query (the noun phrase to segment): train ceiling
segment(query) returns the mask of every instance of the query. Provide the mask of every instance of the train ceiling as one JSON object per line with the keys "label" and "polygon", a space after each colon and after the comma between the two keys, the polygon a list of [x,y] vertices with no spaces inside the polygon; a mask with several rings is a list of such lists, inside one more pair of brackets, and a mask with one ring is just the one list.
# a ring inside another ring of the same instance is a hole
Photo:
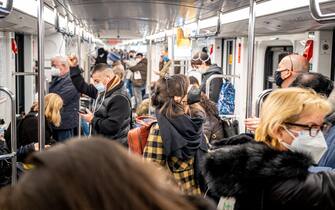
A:
{"label": "train ceiling", "polygon": [[89,27],[102,38],[114,38],[127,39],[140,38],[144,36],[156,33],[160,31],[173,28],[173,27],[184,23],[193,22],[199,19],[203,19],[217,15],[218,11],[226,12],[243,7],[249,6],[250,0],[53,0],[57,4],[67,5],[79,19],[87,22]]}

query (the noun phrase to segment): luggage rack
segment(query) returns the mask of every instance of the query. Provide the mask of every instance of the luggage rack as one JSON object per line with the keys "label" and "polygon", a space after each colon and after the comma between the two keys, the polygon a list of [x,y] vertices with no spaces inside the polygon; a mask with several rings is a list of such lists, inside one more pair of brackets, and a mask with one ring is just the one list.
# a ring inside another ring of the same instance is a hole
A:
{"label": "luggage rack", "polygon": [[12,186],[16,184],[17,180],[17,167],[16,169],[17,158],[16,154],[17,148],[17,141],[16,130],[17,132],[16,123],[16,103],[15,96],[8,88],[1,86],[0,87],[0,92],[4,92],[7,96],[8,95],[11,101],[11,153],[3,155],[0,155],[0,160],[4,160],[11,159],[12,172],[11,177],[11,184]]}

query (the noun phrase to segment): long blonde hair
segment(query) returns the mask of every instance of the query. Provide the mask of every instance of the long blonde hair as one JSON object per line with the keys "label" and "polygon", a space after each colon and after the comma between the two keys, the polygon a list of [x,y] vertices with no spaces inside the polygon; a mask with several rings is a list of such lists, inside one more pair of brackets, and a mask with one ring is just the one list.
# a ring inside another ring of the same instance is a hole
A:
{"label": "long blonde hair", "polygon": [[302,113],[311,113],[315,112],[327,114],[331,112],[331,104],[323,97],[319,95],[314,91],[310,89],[294,88],[285,88],[276,90],[270,94],[264,103],[261,110],[260,121],[258,128],[256,130],[255,137],[256,141],[264,142],[270,146],[276,148],[280,148],[279,140],[275,138],[275,133],[279,131],[282,125],[286,122],[290,122],[294,123],[298,120]]}
{"label": "long blonde hair", "polygon": [[54,126],[59,127],[61,122],[61,118],[60,111],[63,106],[63,102],[62,98],[58,95],[54,93],[50,93],[45,96],[45,115],[46,119],[54,125]]}

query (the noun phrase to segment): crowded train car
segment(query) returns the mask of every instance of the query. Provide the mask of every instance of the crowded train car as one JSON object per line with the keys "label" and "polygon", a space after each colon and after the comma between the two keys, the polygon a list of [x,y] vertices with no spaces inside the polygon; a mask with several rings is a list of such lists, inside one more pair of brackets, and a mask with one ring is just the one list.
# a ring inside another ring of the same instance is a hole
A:
{"label": "crowded train car", "polygon": [[129,0],[0,0],[0,210],[60,210],[114,210],[146,209],[159,210],[250,210],[288,210],[292,209],[335,210],[335,94],[334,90],[335,70],[335,0]]}

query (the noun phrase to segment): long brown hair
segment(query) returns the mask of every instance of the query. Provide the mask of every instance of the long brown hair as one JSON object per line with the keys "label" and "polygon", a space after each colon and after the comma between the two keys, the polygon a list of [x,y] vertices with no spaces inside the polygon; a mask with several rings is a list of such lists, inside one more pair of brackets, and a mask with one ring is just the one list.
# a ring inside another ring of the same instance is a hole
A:
{"label": "long brown hair", "polygon": [[189,79],[184,75],[179,74],[171,76],[159,79],[156,83],[153,91],[152,102],[154,106],[158,109],[160,113],[170,118],[173,117],[184,114],[185,112],[185,108],[181,101],[176,101],[174,97],[176,96],[182,98],[183,98],[187,95],[187,91],[189,86]]}
{"label": "long brown hair", "polygon": [[66,210],[127,210],[131,209],[142,210],[191,210],[195,209],[183,195],[173,189],[170,184],[166,182],[165,175],[150,163],[140,158],[128,153],[125,149],[113,141],[100,137],[96,137],[86,140],[71,140],[64,144],[56,146],[47,151],[36,153],[31,157],[29,161],[34,167],[21,178],[16,186],[4,188],[0,192],[0,209],[5,210],[25,210],[29,209],[40,210],[57,210],[61,209]]}

